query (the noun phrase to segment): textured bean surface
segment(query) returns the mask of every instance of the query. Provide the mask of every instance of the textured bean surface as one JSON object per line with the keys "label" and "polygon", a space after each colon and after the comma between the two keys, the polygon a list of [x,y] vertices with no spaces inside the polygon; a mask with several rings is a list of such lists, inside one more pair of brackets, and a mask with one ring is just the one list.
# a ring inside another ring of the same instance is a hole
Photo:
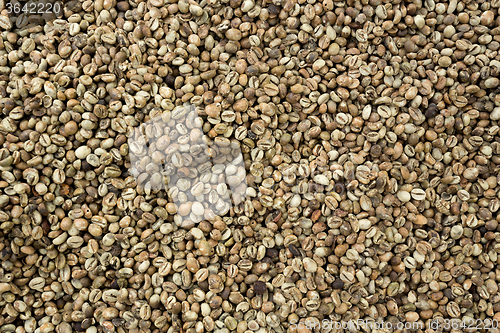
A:
{"label": "textured bean surface", "polygon": [[500,0],[391,0],[200,0],[72,0],[65,3],[61,18],[8,13],[10,1],[0,3],[0,332],[175,333],[313,332],[306,323],[341,322],[352,320],[422,323],[415,332],[435,333],[429,323],[500,319],[500,134]]}

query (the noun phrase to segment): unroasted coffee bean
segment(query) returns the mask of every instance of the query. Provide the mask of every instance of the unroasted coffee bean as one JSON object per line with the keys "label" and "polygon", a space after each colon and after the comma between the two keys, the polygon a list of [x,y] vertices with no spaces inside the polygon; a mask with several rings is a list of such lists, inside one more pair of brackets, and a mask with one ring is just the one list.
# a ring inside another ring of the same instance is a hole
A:
{"label": "unroasted coffee bean", "polygon": [[264,294],[267,290],[266,284],[264,282],[260,281],[255,281],[253,285],[254,292],[258,295],[260,295]]}

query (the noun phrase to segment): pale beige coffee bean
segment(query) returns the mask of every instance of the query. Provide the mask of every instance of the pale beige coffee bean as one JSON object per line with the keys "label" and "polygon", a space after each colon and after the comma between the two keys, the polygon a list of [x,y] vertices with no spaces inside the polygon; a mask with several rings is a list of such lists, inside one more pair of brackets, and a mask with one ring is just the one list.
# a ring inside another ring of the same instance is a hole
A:
{"label": "pale beige coffee bean", "polygon": [[424,190],[420,189],[413,189],[411,192],[411,197],[416,200],[421,201],[425,199],[426,195]]}

